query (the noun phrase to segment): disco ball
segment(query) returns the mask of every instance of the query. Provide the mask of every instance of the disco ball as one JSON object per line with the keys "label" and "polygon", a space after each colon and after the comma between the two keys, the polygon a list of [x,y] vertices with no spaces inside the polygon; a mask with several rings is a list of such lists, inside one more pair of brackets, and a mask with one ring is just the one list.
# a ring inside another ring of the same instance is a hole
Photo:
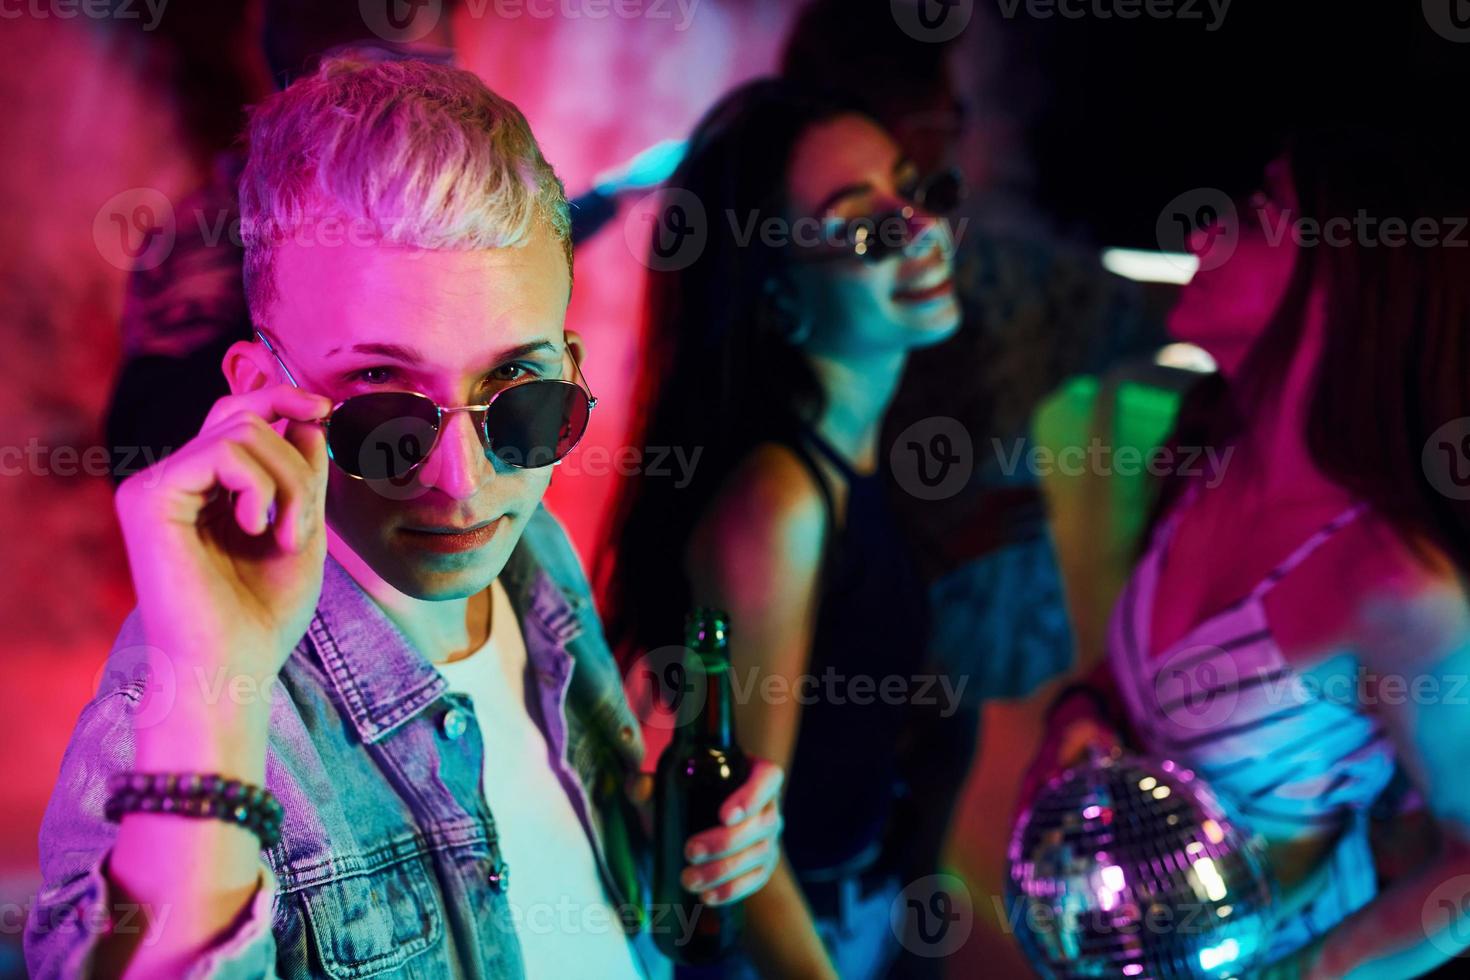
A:
{"label": "disco ball", "polygon": [[1232,824],[1208,787],[1191,772],[1172,762],[1116,754],[1099,756],[1052,779],[1017,820],[1008,849],[1008,895],[1018,934],[1032,961],[1044,975],[1059,978],[1227,978],[1245,975],[1263,952],[1270,936],[1272,891],[1260,842]]}

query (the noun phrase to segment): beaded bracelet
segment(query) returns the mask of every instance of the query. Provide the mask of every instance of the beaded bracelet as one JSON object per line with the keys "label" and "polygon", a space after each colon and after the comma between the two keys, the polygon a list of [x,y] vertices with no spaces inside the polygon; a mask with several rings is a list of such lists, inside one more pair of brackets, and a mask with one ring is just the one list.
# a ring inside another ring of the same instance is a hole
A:
{"label": "beaded bracelet", "polygon": [[272,847],[279,841],[283,810],[275,797],[265,788],[215,774],[122,772],[111,775],[108,781],[109,796],[104,809],[107,819],[116,823],[124,814],[133,812],[170,814],[198,818],[214,818],[237,824],[255,833],[265,847]]}

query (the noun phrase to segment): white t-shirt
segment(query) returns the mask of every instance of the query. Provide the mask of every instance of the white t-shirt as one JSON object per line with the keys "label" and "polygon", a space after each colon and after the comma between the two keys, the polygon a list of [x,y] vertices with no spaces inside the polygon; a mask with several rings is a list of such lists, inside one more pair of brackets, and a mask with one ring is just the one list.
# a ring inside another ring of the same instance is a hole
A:
{"label": "white t-shirt", "polygon": [[593,850],[567,792],[552,768],[547,740],[525,702],[527,651],[509,598],[498,579],[492,585],[492,632],[486,644],[465,658],[437,666],[453,691],[465,693],[473,704],[484,744],[483,792],[497,828],[501,850],[508,867],[508,896],[529,979],[561,980],[567,977],[642,978],[635,955],[602,886]]}

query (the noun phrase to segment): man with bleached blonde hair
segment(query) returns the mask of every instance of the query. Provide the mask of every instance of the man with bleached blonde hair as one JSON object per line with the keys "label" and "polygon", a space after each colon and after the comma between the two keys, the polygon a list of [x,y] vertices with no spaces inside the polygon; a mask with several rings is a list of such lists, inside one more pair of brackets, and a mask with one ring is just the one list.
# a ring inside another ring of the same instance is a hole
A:
{"label": "man with bleached blonde hair", "polygon": [[[44,886],[26,927],[27,958],[33,976],[661,976],[669,970],[650,942],[660,929],[686,935],[697,925],[640,902],[649,851],[642,743],[575,554],[542,502],[554,464],[576,448],[595,402],[581,373],[583,342],[563,325],[571,286],[569,226],[563,189],[518,110],[468,73],[442,64],[334,61],[268,100],[253,113],[240,196],[253,341],[233,344],[222,363],[230,388],[189,444],[120,485],[116,500],[139,605],[122,626],[98,692],[77,723],[41,833]],[[756,760],[750,779],[724,803],[722,825],[689,838],[684,885],[712,905],[738,900],[765,885],[778,855],[780,768]]]}

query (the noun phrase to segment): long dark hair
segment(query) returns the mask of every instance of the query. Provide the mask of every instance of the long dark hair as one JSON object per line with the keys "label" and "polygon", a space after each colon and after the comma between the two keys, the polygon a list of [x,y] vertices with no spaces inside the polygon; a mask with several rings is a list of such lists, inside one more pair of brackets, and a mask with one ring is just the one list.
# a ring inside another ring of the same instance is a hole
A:
{"label": "long dark hair", "polygon": [[[1326,476],[1366,502],[1414,547],[1429,543],[1444,551],[1462,575],[1470,576],[1470,502],[1447,495],[1432,483],[1423,457],[1430,439],[1443,424],[1470,416],[1470,227],[1470,182],[1465,138],[1447,128],[1407,124],[1339,127],[1297,135],[1288,145],[1287,156],[1302,219],[1326,229],[1328,221],[1349,222],[1349,241],[1299,248],[1290,284],[1272,321],[1251,349],[1233,386],[1212,378],[1185,399],[1175,440],[1206,438],[1213,446],[1235,442],[1249,419],[1272,408],[1301,339],[1309,302],[1319,283],[1325,302],[1325,342],[1312,382],[1304,434],[1313,462]],[[1416,243],[1411,235],[1396,233],[1402,244],[1385,245],[1383,223],[1397,218],[1411,231],[1416,221],[1429,220],[1439,244]],[[1178,495],[1180,479],[1166,484],[1155,512],[1161,514]],[[1369,233],[1353,223],[1361,213],[1377,221]]]}
{"label": "long dark hair", "polygon": [[601,555],[597,568],[610,639],[619,655],[679,641],[681,620],[691,601],[685,570],[685,548],[694,527],[730,472],[758,443],[791,440],[803,421],[814,421],[824,406],[823,391],[811,366],[789,339],[799,313],[792,308],[787,252],[777,239],[760,234],[760,223],[769,218],[789,219],[785,178],[798,139],[814,124],[856,111],[849,102],[786,81],[761,78],[727,94],[697,125],[682,163],[667,184],[658,230],[701,224],[708,232],[697,257],[682,268],[667,268],[669,253],[651,252],[647,282],[644,351],[634,416],[644,420],[641,438],[646,462],[676,448],[699,456],[687,487],[669,475],[642,474],[623,483],[614,514],[613,552]]}

